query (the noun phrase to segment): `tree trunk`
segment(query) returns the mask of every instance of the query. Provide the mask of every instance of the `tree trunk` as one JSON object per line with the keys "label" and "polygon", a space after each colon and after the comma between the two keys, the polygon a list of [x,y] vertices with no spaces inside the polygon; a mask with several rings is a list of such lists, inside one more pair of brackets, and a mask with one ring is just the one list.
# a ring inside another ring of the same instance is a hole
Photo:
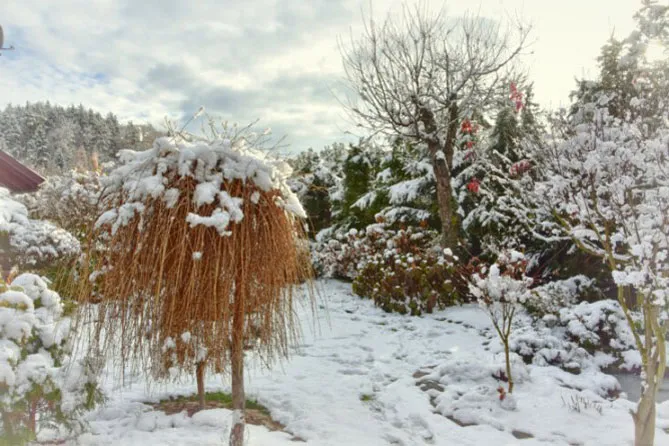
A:
{"label": "tree trunk", "polygon": [[507,338],[504,342],[505,357],[506,367],[506,371],[508,382],[508,389],[507,394],[511,394],[513,391],[514,384],[511,372],[510,355],[509,342]]}
{"label": "tree trunk", "polygon": [[3,426],[4,436],[8,438],[12,437],[14,433],[13,426],[12,413],[3,411],[1,415],[2,415]]}
{"label": "tree trunk", "polygon": [[417,102],[420,112],[420,119],[423,123],[427,133],[435,136],[426,141],[428,148],[436,182],[437,198],[442,229],[442,246],[457,251],[459,236],[459,222],[454,201],[451,184],[451,175],[458,125],[458,105],[453,99],[449,109],[449,122],[446,137],[442,147],[436,135],[437,125],[433,112]]}
{"label": "tree trunk", "polygon": [[644,305],[645,347],[644,365],[645,377],[645,383],[636,411],[632,413],[635,426],[635,446],[652,446],[654,442],[656,415],[656,394],[662,384],[666,367],[666,356],[665,331],[659,323],[659,309],[646,301]]}
{"label": "tree trunk", "polygon": [[433,161],[433,169],[435,174],[437,198],[442,230],[442,246],[454,250],[457,248],[458,238],[457,216],[454,211],[450,170],[443,159],[436,157]]}
{"label": "tree trunk", "polygon": [[642,394],[638,404],[636,412],[632,413],[635,426],[635,446],[652,446],[654,443],[656,408],[655,399],[657,387],[654,383],[649,382],[654,380],[649,375],[649,381],[646,389]]}
{"label": "tree trunk", "polygon": [[[233,315],[233,329],[231,350],[232,394],[233,424],[231,430],[229,444],[231,446],[243,446],[244,442],[245,420],[244,366],[244,356],[243,352],[244,344],[244,305],[243,286],[236,285]],[[241,283],[237,280],[237,284]]]}
{"label": "tree trunk", "polygon": [[205,407],[205,387],[204,383],[205,369],[206,361],[197,362],[196,369],[197,386],[199,406],[202,411]]}
{"label": "tree trunk", "polygon": [[27,426],[30,432],[34,435],[36,435],[36,423],[37,403],[37,399],[34,399],[30,401],[29,408],[29,413],[28,426]]}

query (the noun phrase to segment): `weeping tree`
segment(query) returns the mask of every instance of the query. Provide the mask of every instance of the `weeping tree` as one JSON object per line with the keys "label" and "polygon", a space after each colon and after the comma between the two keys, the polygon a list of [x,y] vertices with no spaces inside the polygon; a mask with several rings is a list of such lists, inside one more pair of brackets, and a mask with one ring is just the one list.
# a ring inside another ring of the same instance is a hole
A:
{"label": "weeping tree", "polygon": [[521,25],[505,26],[499,22],[476,16],[448,17],[444,13],[405,7],[398,17],[389,16],[380,26],[371,19],[358,39],[352,38],[349,45],[342,45],[343,64],[352,98],[347,104],[351,117],[361,125],[375,132],[382,132],[427,146],[436,184],[436,190],[444,246],[454,248],[458,245],[459,225],[452,189],[451,181],[458,129],[461,122],[476,113],[486,113],[501,98],[506,97],[514,61],[524,48],[530,28]]}
{"label": "weeping tree", "polygon": [[120,367],[139,367],[159,379],[175,378],[183,372],[196,373],[200,403],[204,402],[204,371],[230,372],[232,380],[233,425],[230,436],[230,445],[242,446],[244,436],[244,349],[251,345],[267,364],[288,354],[288,347],[297,335],[294,306],[297,302],[296,287],[311,276],[303,223],[304,211],[285,181],[290,172],[289,167],[257,150],[266,141],[262,136],[229,130],[206,141],[177,133],[176,137],[156,139],[152,149],[142,152],[124,151],[121,155],[122,165],[105,178],[102,202],[104,210],[91,233],[94,242],[79,276],[89,278],[81,284],[78,296],[82,303],[98,303],[93,312],[88,305],[84,319],[94,320],[91,348],[119,361]]}

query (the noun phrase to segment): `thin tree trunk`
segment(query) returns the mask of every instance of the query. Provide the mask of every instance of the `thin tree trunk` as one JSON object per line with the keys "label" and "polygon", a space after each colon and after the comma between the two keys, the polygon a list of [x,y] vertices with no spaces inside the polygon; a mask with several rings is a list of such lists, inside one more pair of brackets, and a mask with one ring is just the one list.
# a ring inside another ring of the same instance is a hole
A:
{"label": "thin tree trunk", "polygon": [[13,430],[12,415],[10,412],[4,412],[3,410],[2,414],[3,428],[4,434],[7,438],[11,438],[13,436],[14,432]]}
{"label": "thin tree trunk", "polygon": [[[245,420],[245,403],[244,380],[244,357],[243,353],[244,341],[244,315],[243,286],[236,285],[234,306],[232,343],[231,348],[232,396],[233,423],[230,435],[229,446],[243,446],[244,442]],[[237,284],[241,283],[237,280]]]}
{"label": "thin tree trunk", "polygon": [[644,306],[644,316],[646,351],[644,364],[645,374],[645,384],[636,411],[632,413],[635,426],[635,446],[652,446],[654,441],[656,418],[656,399],[657,391],[663,382],[666,365],[666,357],[665,331],[658,322],[659,316],[659,309],[647,303]]}
{"label": "thin tree trunk", "polygon": [[36,423],[37,403],[37,399],[32,399],[34,400],[30,401],[29,408],[29,413],[28,428],[30,432],[34,435],[36,435]]}
{"label": "thin tree trunk", "polygon": [[505,357],[506,367],[506,371],[508,382],[508,389],[507,393],[510,394],[513,392],[514,382],[511,373],[510,354],[509,343],[508,339],[504,340]]}
{"label": "thin tree trunk", "polygon": [[635,446],[652,446],[654,443],[656,410],[655,401],[655,395],[645,392],[642,396],[638,404],[637,411],[633,415],[635,427]]}
{"label": "thin tree trunk", "polygon": [[636,412],[632,412],[635,428],[635,446],[652,446],[654,443],[655,428],[656,408],[656,391],[655,374],[649,375],[647,377],[646,387],[642,394],[638,404]]}
{"label": "thin tree trunk", "polygon": [[205,383],[204,385],[205,368],[206,362],[202,361],[197,363],[196,367],[196,371],[197,385],[199,405],[202,411],[205,407]]}

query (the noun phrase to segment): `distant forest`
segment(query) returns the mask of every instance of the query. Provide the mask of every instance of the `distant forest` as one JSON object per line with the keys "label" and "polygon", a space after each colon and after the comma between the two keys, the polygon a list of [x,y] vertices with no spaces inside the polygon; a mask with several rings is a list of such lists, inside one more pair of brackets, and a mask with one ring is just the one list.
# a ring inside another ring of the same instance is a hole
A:
{"label": "distant forest", "polygon": [[141,149],[150,147],[154,139],[161,133],[150,125],[138,125],[130,121],[126,123],[119,123],[118,118],[111,112],[105,116],[91,109],[86,109],[83,105],[63,107],[42,102],[27,103],[23,106],[9,105],[0,112],[0,149],[11,155],[44,175],[53,175],[62,173],[75,168],[90,169],[96,161],[105,162],[114,159],[118,151],[125,148]]}

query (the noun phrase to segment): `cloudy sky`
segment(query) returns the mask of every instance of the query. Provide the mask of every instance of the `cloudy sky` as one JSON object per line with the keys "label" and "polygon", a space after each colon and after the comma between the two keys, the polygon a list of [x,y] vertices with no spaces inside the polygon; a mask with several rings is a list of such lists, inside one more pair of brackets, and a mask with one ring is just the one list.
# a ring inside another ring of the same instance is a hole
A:
{"label": "cloudy sky", "polygon": [[[0,105],[48,100],[62,105],[81,103],[105,113],[111,110],[123,120],[147,121],[160,126],[166,116],[178,121],[203,105],[212,115],[242,123],[260,118],[260,125],[271,127],[274,135],[285,135],[293,150],[322,146],[345,138],[346,130],[353,130],[334,94],[343,77],[337,40],[359,32],[363,13],[370,14],[369,0],[200,0],[196,1],[154,0],[131,1],[121,0],[6,0],[0,7],[0,22],[5,32],[5,45],[14,45],[17,50],[0,56]],[[446,12],[457,15],[474,6],[484,15],[499,17],[503,14],[519,15],[534,27],[530,52],[525,58],[540,104],[555,107],[566,102],[574,77],[597,73],[594,61],[599,49],[612,32],[625,36],[633,27],[632,15],[641,2],[637,0],[479,0],[452,0],[446,3]],[[372,16],[381,18],[402,6],[403,1],[372,0]],[[442,1],[429,1],[437,11]]]}

